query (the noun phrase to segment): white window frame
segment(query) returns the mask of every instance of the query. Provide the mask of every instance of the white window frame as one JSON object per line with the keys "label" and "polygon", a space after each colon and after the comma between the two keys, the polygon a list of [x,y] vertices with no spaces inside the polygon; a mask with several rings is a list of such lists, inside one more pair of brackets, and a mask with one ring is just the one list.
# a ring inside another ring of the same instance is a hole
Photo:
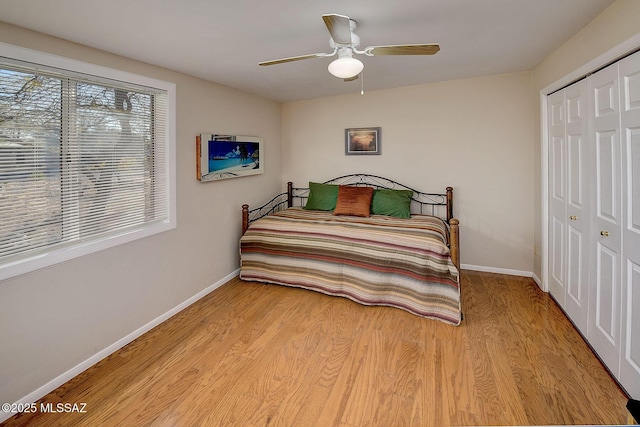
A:
{"label": "white window frame", "polygon": [[0,265],[0,281],[76,258],[157,234],[176,228],[176,117],[176,84],[148,77],[110,68],[16,46],[0,42],[0,57],[33,63],[78,73],[86,74],[162,90],[167,93],[166,137],[164,142],[167,155],[165,167],[167,172],[167,194],[166,198],[168,217],[165,221],[141,226],[137,229],[129,230],[119,234],[88,242],[82,242],[62,248],[55,249],[29,257]]}

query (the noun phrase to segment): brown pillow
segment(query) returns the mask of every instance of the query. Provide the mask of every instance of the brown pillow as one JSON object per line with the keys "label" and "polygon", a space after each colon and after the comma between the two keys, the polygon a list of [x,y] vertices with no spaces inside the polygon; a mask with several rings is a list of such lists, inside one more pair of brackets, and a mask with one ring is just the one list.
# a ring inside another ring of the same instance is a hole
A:
{"label": "brown pillow", "polygon": [[373,193],[373,188],[369,187],[343,186],[339,186],[336,207],[333,213],[335,215],[348,215],[364,217],[369,217],[370,215],[371,204]]}

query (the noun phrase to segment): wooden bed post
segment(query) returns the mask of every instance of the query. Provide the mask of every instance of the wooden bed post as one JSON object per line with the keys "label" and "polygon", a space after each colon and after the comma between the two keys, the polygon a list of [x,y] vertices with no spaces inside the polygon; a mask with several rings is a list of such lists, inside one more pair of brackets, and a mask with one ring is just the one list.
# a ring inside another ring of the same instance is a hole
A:
{"label": "wooden bed post", "polygon": [[450,220],[450,243],[451,257],[453,262],[460,271],[460,254],[459,231],[459,220],[454,218]]}
{"label": "wooden bed post", "polygon": [[447,221],[451,220],[454,216],[453,215],[453,189],[452,187],[448,187],[446,188],[447,206]]}
{"label": "wooden bed post", "polygon": [[249,222],[249,211],[248,213],[249,205],[247,204],[243,204],[242,207],[242,234],[243,236],[248,228]]}
{"label": "wooden bed post", "polygon": [[453,262],[460,271],[460,254],[459,231],[459,220],[453,217],[453,187],[446,187],[446,198],[447,216],[447,220],[450,226],[450,245],[451,257]]}
{"label": "wooden bed post", "polygon": [[293,189],[292,185],[293,185],[291,181],[287,182],[287,204],[288,208],[291,208],[293,205]]}

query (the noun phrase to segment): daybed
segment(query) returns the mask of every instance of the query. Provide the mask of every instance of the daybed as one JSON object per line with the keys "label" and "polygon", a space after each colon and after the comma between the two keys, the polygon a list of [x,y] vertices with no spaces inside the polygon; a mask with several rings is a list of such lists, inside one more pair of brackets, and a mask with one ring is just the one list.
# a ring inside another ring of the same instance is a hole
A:
{"label": "daybed", "polygon": [[290,181],[286,192],[278,195],[261,207],[250,210],[248,204],[242,207],[242,237],[240,241],[241,279],[304,288],[335,296],[341,296],[366,305],[382,305],[400,308],[416,315],[458,325],[462,320],[459,279],[459,223],[453,216],[453,189],[449,186],[446,193],[426,193],[417,191],[391,180],[371,175],[356,174],[339,177],[323,183],[309,183],[309,188],[294,188]]}

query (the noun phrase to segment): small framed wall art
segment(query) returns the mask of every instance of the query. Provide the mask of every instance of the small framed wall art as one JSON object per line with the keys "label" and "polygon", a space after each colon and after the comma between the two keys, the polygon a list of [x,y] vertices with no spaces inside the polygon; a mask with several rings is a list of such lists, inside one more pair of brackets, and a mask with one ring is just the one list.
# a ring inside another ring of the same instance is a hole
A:
{"label": "small framed wall art", "polygon": [[367,128],[351,128],[345,129],[345,155],[377,155],[381,154],[381,127],[369,127]]}
{"label": "small framed wall art", "polygon": [[201,181],[212,181],[258,174],[262,174],[264,170],[264,154],[262,138],[253,136],[244,136],[213,134],[209,133],[196,136],[196,178]]}

